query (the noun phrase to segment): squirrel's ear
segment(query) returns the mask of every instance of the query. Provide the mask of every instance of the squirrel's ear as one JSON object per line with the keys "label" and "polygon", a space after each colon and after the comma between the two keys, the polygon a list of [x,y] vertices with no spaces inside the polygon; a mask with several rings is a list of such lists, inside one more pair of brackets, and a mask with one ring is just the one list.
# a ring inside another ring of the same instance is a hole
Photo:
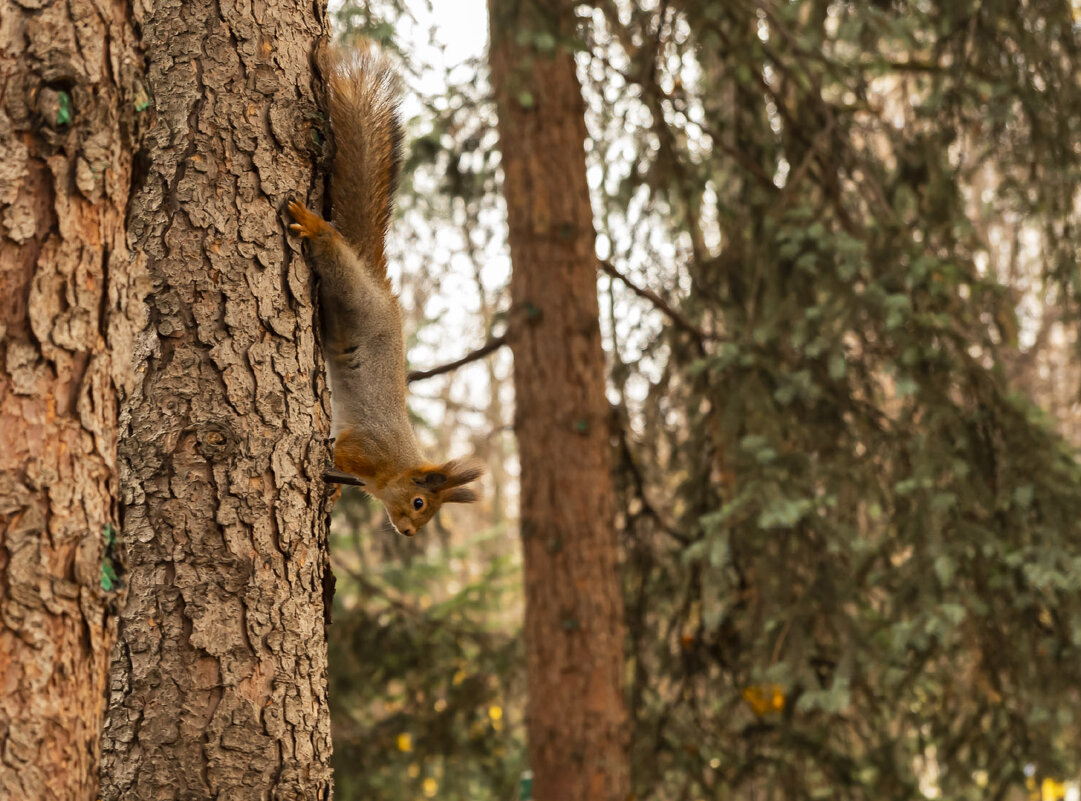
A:
{"label": "squirrel's ear", "polygon": [[478,498],[476,492],[470,488],[464,487],[456,487],[440,494],[440,499],[442,503],[468,503],[475,502]]}
{"label": "squirrel's ear", "polygon": [[432,490],[436,490],[446,485],[448,481],[447,474],[440,469],[426,470],[420,475],[413,478],[415,484],[425,489]]}

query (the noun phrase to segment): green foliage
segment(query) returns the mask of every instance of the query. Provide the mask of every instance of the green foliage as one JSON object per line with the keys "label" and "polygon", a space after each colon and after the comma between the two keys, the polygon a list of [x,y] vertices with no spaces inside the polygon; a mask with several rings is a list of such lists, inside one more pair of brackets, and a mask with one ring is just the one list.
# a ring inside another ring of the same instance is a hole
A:
{"label": "green foliage", "polygon": [[117,534],[113,524],[106,524],[103,530],[104,547],[101,567],[100,584],[102,589],[107,592],[113,591],[119,585],[119,577],[114,560],[116,556]]}
{"label": "green foliage", "polygon": [[[1033,765],[1039,776],[1077,775],[1075,715],[1081,678],[1081,477],[1076,454],[1006,381],[1002,359],[1018,345],[1018,316],[984,237],[988,221],[1005,215],[1042,234],[1041,279],[1068,309],[1075,293],[1081,89],[1077,82],[1078,31],[1068,3],[861,4],[802,2],[744,5],[698,1],[620,16],[602,4],[589,32],[597,77],[591,105],[606,137],[637,136],[639,159],[601,200],[614,264],[657,285],[682,286],[668,301],[704,333],[697,341],[682,327],[637,331],[612,317],[621,349],[648,338],[627,361],[656,361],[660,368],[630,371],[621,388],[637,441],[623,449],[628,613],[632,635],[635,784],[642,797],[718,797],[770,787],[783,798],[920,799],[931,781],[944,798],[994,798]],[[620,80],[634,81],[639,103],[600,100]],[[655,227],[668,229],[678,265],[656,245]],[[782,711],[758,701],[774,686],[783,697]],[[637,403],[632,377],[649,381],[645,402]],[[976,184],[991,187],[975,205],[968,191]],[[623,164],[599,163],[611,175]]]}
{"label": "green foliage", "polygon": [[478,576],[455,587],[458,578],[451,565],[475,558],[499,532],[489,532],[459,547],[380,560],[378,566],[366,558],[358,568],[345,567],[355,527],[348,537],[335,538],[338,584],[333,624],[330,629],[330,695],[334,736],[336,796],[343,799],[417,799],[436,794],[442,799],[503,799],[511,797],[524,767],[522,655],[515,625],[503,613],[520,589],[520,575],[514,563],[506,557],[492,558]]}
{"label": "green foliage", "polygon": [[73,107],[71,95],[65,91],[59,91],[57,95],[58,106],[56,120],[55,122],[57,127],[65,126],[71,124],[73,117]]}

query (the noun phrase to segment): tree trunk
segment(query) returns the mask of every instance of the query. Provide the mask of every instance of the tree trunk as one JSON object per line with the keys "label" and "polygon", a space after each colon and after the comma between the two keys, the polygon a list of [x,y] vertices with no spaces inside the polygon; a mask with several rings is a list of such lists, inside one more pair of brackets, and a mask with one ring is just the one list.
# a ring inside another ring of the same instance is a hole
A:
{"label": "tree trunk", "polygon": [[492,74],[499,108],[499,127],[513,269],[511,288],[516,324],[511,342],[515,363],[516,423],[521,465],[521,515],[526,597],[525,629],[529,693],[527,730],[537,801],[625,801],[629,794],[626,714],[622,690],[624,632],[614,521],[614,492],[610,474],[608,406],[605,391],[605,361],[600,339],[595,241],[584,156],[584,106],[571,53],[563,45],[573,33],[573,6],[558,0],[534,4],[512,0],[489,0]]}
{"label": "tree trunk", "polygon": [[132,199],[129,234],[134,249],[146,254],[152,287],[148,317],[136,341],[137,384],[122,406],[120,471],[125,508],[123,528],[131,586],[112,666],[102,762],[104,799],[322,799],[330,797],[330,734],[327,701],[323,585],[326,578],[326,497],[322,479],[329,419],[313,325],[312,281],[297,240],[286,236],[283,203],[313,187],[314,106],[309,55],[326,30],[319,3],[148,2],[132,5],[145,52],[153,118],[140,142],[138,188]]}
{"label": "tree trunk", "polygon": [[131,174],[132,81],[138,69],[124,2],[6,0],[0,8],[0,99],[0,445],[0,733],[0,798],[12,801],[58,798],[88,801],[96,797],[101,728],[109,654],[115,634],[116,583],[102,574],[113,569],[111,540],[118,520],[117,441],[117,391],[132,382],[131,364],[119,353],[128,352],[140,300],[134,293],[137,260],[130,259],[123,234]]}

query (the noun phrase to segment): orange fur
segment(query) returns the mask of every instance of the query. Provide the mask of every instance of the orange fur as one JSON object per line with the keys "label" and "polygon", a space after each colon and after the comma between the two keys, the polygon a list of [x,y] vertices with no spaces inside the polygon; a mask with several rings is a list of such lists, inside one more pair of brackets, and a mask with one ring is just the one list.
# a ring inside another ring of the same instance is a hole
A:
{"label": "orange fur", "polygon": [[392,475],[381,475],[375,464],[366,458],[361,440],[356,434],[354,428],[349,428],[335,440],[334,461],[337,468],[353,475],[379,483],[381,479],[385,482],[390,479]]}
{"label": "orange fur", "polygon": [[398,113],[400,93],[398,77],[391,60],[366,41],[353,49],[329,48],[322,64],[328,88],[328,99],[335,149],[331,186],[333,219],[345,238],[360,252],[368,255],[368,267],[381,277],[386,278],[385,236],[390,223],[402,156],[402,128]]}

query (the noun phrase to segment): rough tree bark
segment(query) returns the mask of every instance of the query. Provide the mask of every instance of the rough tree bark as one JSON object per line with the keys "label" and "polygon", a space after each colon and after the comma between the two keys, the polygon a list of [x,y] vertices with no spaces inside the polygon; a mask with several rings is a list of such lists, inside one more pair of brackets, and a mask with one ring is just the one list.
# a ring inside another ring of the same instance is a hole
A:
{"label": "rough tree bark", "polygon": [[110,355],[128,352],[140,305],[135,286],[139,260],[129,258],[123,233],[131,173],[132,101],[138,67],[124,2],[5,0],[0,7],[0,309],[0,694],[0,798],[16,801],[55,798],[89,801],[97,791],[100,735],[109,653],[115,634],[116,588],[102,586],[103,560],[112,558],[106,546],[118,520],[116,448],[118,391],[133,381],[128,359]]}
{"label": "rough tree bark", "polygon": [[624,624],[618,576],[613,487],[609,468],[608,405],[605,393],[605,362],[600,338],[594,227],[586,178],[584,106],[571,52],[563,46],[573,31],[573,5],[562,0],[534,3],[517,0],[489,0],[492,76],[499,108],[499,128],[513,270],[511,289],[515,313],[522,321],[511,338],[516,396],[515,424],[521,463],[521,516],[526,598],[525,629],[529,694],[527,731],[537,801],[625,801],[629,794],[626,712],[622,692]]}
{"label": "rough tree bark", "polygon": [[325,32],[322,3],[147,0],[131,5],[145,53],[152,117],[140,142],[129,224],[131,246],[145,253],[152,286],[148,317],[136,340],[137,383],[121,408],[120,472],[125,509],[122,528],[129,572],[129,593],[115,649],[102,758],[103,799],[322,799],[330,797],[330,734],[327,704],[323,585],[326,576],[326,500],[322,479],[329,422],[313,329],[312,281],[296,240],[286,236],[283,203],[312,187],[316,133],[310,53]]}

